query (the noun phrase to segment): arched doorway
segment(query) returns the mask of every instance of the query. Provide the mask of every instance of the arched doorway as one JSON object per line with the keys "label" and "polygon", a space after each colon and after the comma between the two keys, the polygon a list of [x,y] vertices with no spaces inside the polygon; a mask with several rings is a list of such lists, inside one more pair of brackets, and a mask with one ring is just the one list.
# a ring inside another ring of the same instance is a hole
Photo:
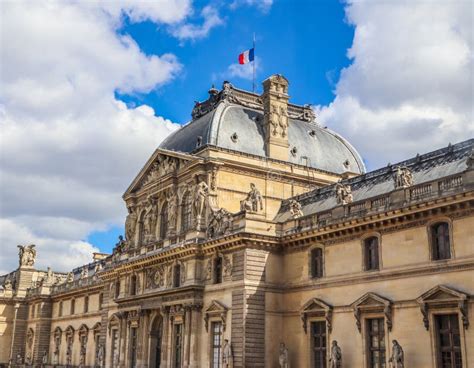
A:
{"label": "arched doorway", "polygon": [[161,316],[157,315],[153,320],[150,332],[150,348],[149,357],[150,355],[149,366],[151,368],[161,368],[161,357],[162,335],[163,325]]}

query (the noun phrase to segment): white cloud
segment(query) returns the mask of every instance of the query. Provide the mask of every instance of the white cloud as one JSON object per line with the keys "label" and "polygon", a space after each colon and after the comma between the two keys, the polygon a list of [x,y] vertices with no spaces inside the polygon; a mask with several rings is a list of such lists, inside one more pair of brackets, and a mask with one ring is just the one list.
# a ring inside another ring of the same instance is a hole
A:
{"label": "white cloud", "polygon": [[273,3],[273,0],[234,0],[230,5],[231,10],[232,9],[236,9],[237,7],[244,6],[256,6],[260,11],[265,12],[269,11]]}
{"label": "white cloud", "polygon": [[225,24],[223,20],[220,16],[216,8],[209,5],[203,8],[201,12],[201,16],[204,20],[202,25],[198,25],[189,23],[185,23],[172,27],[171,32],[174,36],[182,40],[194,40],[206,37],[212,29],[220,25]]}
{"label": "white cloud", "polygon": [[320,121],[345,135],[359,150],[372,168],[403,159],[407,157],[472,137],[474,132],[473,102],[473,3],[469,1],[385,1],[381,2],[365,1],[350,1],[345,10],[348,21],[356,27],[353,43],[347,54],[353,63],[342,71],[336,90],[336,99],[328,106],[320,106],[317,111]]}
{"label": "white cloud", "polygon": [[1,131],[0,164],[1,195],[0,243],[3,251],[0,257],[0,271],[11,270],[17,266],[16,244],[37,242],[38,248],[38,266],[43,267],[49,264],[56,268],[64,270],[91,260],[91,252],[98,250],[83,240],[89,232],[122,223],[126,214],[121,195],[146,160],[164,137],[177,128],[176,124],[156,115],[150,106],[128,107],[113,96],[116,90],[128,93],[151,91],[174,78],[182,68],[173,54],[145,56],[131,37],[116,34],[124,12],[134,21],[149,20],[170,24],[182,22],[191,10],[189,1],[162,1],[157,2],[130,2],[118,7],[115,2],[3,2],[1,6],[1,24],[0,127]]}
{"label": "white cloud", "polygon": [[[225,71],[217,74],[213,75],[213,80],[217,81],[218,80],[228,80],[232,81],[233,78],[238,78],[246,80],[253,80],[253,62],[245,64],[234,63],[229,65]],[[256,74],[261,68],[261,61],[259,57],[256,57],[254,63],[255,61],[255,66]]]}

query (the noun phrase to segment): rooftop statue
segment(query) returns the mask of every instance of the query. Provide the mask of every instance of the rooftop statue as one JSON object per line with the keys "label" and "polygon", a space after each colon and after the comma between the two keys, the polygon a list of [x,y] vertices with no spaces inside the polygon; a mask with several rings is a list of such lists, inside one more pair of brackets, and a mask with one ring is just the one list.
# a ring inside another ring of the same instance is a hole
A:
{"label": "rooftop statue", "polygon": [[302,215],[303,217],[303,213],[301,204],[297,201],[293,199],[291,199],[290,202],[290,213],[294,219],[301,217]]}
{"label": "rooftop statue", "polygon": [[406,167],[404,167],[398,166],[395,171],[394,178],[395,184],[395,188],[407,188],[413,185],[413,176],[410,170]]}
{"label": "rooftop statue", "polygon": [[337,199],[338,204],[346,205],[347,204],[352,203],[353,199],[352,193],[350,185],[341,183],[342,182],[338,182],[335,186],[335,191]]}
{"label": "rooftop statue", "polygon": [[27,246],[18,245],[19,251],[19,261],[20,267],[23,266],[33,266],[35,262],[36,256],[35,244],[32,244]]}

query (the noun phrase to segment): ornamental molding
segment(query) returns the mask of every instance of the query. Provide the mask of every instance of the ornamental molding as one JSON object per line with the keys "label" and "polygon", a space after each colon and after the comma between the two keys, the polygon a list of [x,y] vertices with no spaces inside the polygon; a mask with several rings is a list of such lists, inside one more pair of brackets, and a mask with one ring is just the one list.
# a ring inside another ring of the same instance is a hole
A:
{"label": "ornamental molding", "polygon": [[362,314],[367,313],[383,313],[388,331],[390,332],[392,329],[392,301],[377,294],[369,292],[351,304],[356,321],[356,325],[360,334],[362,326],[361,323],[361,318]]}
{"label": "ornamental molding", "polygon": [[467,330],[469,326],[468,305],[469,296],[468,295],[453,288],[442,285],[438,285],[423,294],[416,300],[420,307],[423,318],[423,322],[426,330],[429,330],[430,321],[429,318],[429,310],[442,310],[448,308],[455,308],[459,310],[463,326]]}
{"label": "ornamental molding", "polygon": [[212,300],[209,306],[205,310],[204,315],[204,319],[206,331],[207,333],[209,329],[209,323],[210,319],[215,318],[219,318],[222,323],[223,331],[227,330],[226,329],[227,313],[229,309],[226,305],[216,300]]}
{"label": "ornamental molding", "polygon": [[304,332],[307,334],[307,322],[309,318],[314,317],[324,317],[329,333],[332,331],[332,321],[333,307],[322,300],[317,298],[313,298],[306,303],[302,308],[300,313]]}

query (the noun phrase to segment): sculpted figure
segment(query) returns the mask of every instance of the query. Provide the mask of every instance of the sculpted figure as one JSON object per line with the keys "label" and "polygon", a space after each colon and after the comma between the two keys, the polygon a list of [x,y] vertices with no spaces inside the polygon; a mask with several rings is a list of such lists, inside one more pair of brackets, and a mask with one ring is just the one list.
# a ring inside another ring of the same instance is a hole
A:
{"label": "sculpted figure", "polygon": [[143,223],[144,228],[144,232],[146,241],[152,240],[154,238],[156,226],[157,217],[156,206],[156,200],[154,197],[150,196],[146,205],[145,209],[144,224]]}
{"label": "sculpted figure", "polygon": [[47,267],[46,283],[49,284],[53,284],[54,282],[54,276],[53,272],[50,267]]}
{"label": "sculpted figure", "polygon": [[342,184],[341,182],[337,182],[335,187],[335,191],[338,203],[343,205],[347,204],[352,203],[353,199],[351,188],[349,185]]}
{"label": "sculpted figure", "polygon": [[135,210],[133,207],[129,206],[128,209],[129,214],[128,215],[126,219],[125,225],[126,239],[129,243],[129,244],[133,245],[134,241],[135,229],[136,229],[137,217]]}
{"label": "sculpted figure", "polygon": [[279,356],[279,362],[280,368],[289,368],[289,357],[288,350],[284,343],[282,343],[284,342],[280,343]]}
{"label": "sculpted figure", "polygon": [[177,215],[177,197],[176,193],[172,190],[169,190],[167,194],[168,215],[168,224],[171,229],[174,229],[176,225]]}
{"label": "sculpted figure", "polygon": [[102,344],[100,344],[98,349],[97,356],[97,365],[100,367],[104,366],[103,365],[105,352],[104,351],[104,345]]}
{"label": "sculpted figure", "polygon": [[25,360],[25,364],[27,365],[31,365],[32,364],[31,353],[32,352],[27,352]]}
{"label": "sculpted figure", "polygon": [[341,349],[338,345],[337,341],[333,339],[330,354],[330,360],[329,358],[330,364],[330,368],[341,368],[342,360],[342,353]]}
{"label": "sculpted figure", "polygon": [[12,286],[12,281],[10,279],[6,279],[4,285],[4,290],[7,291],[12,291],[13,287]]}
{"label": "sculpted figure", "polygon": [[82,268],[80,278],[83,279],[87,278],[88,276],[88,267],[86,266]]}
{"label": "sculpted figure", "polygon": [[389,360],[390,363],[392,368],[404,368],[404,353],[402,347],[398,344],[397,340],[393,340],[392,343],[392,354]]}
{"label": "sculpted figure", "polygon": [[228,339],[224,339],[224,344],[222,350],[222,358],[223,368],[228,368],[232,367],[233,361],[233,355],[231,345]]}
{"label": "sculpted figure", "polygon": [[301,204],[297,201],[293,199],[291,199],[290,202],[290,212],[293,218],[297,218],[303,216],[302,208]]}
{"label": "sculpted figure", "polygon": [[20,353],[17,353],[16,358],[16,363],[21,365],[22,363],[23,365],[23,359]]}
{"label": "sculpted figure", "polygon": [[398,166],[396,169],[394,177],[395,183],[395,188],[405,188],[409,187],[413,185],[413,176],[410,170],[406,167],[402,167]]}
{"label": "sculpted figure", "polygon": [[207,184],[202,181],[196,185],[193,201],[193,212],[196,223],[196,230],[200,230],[202,214],[203,214],[208,196],[209,189]]}
{"label": "sculpted figure", "polygon": [[48,363],[48,354],[46,350],[43,352],[42,359],[42,364],[45,365]]}
{"label": "sculpted figure", "polygon": [[221,207],[219,210],[213,211],[210,218],[208,227],[207,231],[207,235],[212,238],[213,237],[221,235],[228,233],[232,225],[232,219],[233,217],[231,213]]}
{"label": "sculpted figure", "polygon": [[273,136],[277,136],[279,132],[278,130],[279,124],[279,120],[278,111],[276,106],[272,106],[269,118],[269,122],[271,127],[271,132]]}
{"label": "sculpted figure", "polygon": [[259,191],[256,187],[254,183],[251,183],[250,186],[251,189],[246,198],[240,202],[241,211],[245,211],[258,212],[259,210],[263,210],[263,204],[262,197]]}
{"label": "sculpted figure", "polygon": [[20,266],[33,266],[36,258],[36,253],[35,246],[36,245],[32,244],[27,246],[18,245],[19,251],[19,262]]}
{"label": "sculpted figure", "polygon": [[280,108],[279,121],[280,133],[283,138],[286,137],[287,133],[288,123],[288,115],[287,111],[285,107],[281,106]]}

